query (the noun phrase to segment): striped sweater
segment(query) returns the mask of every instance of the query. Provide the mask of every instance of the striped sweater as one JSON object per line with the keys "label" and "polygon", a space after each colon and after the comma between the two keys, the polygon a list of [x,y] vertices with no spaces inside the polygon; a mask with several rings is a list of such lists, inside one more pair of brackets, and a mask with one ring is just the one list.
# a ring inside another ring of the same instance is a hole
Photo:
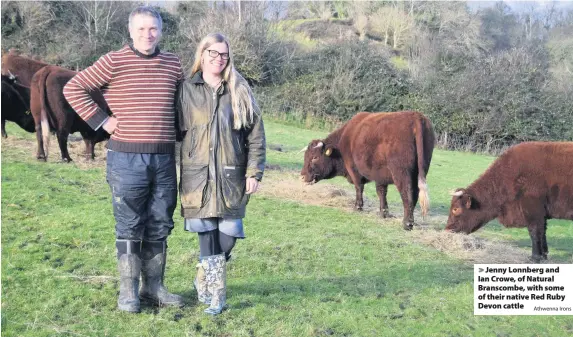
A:
{"label": "striped sweater", "polygon": [[172,53],[162,52],[157,49],[153,55],[145,55],[127,45],[120,50],[111,52],[103,56],[91,66],[80,72],[65,85],[63,93],[72,108],[94,129],[98,129],[109,116],[94,102],[88,92],[97,89],[101,90],[113,114],[118,120],[117,126],[106,147],[114,151],[143,153],[173,153],[175,141],[175,122],[174,99],[178,84],[184,77],[178,57]]}

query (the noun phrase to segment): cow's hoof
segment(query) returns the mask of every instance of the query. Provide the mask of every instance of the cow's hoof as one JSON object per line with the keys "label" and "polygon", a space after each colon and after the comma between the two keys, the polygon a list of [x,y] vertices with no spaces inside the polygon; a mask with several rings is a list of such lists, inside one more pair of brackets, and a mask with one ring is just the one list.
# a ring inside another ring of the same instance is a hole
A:
{"label": "cow's hoof", "polygon": [[42,162],[46,162],[48,160],[44,157],[37,157],[37,160]]}
{"label": "cow's hoof", "polygon": [[70,158],[62,158],[62,162],[65,163],[71,163],[72,161],[72,159]]}
{"label": "cow's hoof", "polygon": [[363,207],[355,207],[355,210],[359,212],[362,212],[363,211]]}
{"label": "cow's hoof", "polygon": [[536,263],[540,263],[542,259],[542,256],[540,255],[532,255],[530,259],[532,262]]}
{"label": "cow's hoof", "polygon": [[409,231],[413,229],[414,224],[412,223],[404,223],[403,225],[403,229]]}
{"label": "cow's hoof", "polygon": [[396,217],[387,211],[384,211],[382,214],[382,218],[387,218],[389,219],[394,218]]}

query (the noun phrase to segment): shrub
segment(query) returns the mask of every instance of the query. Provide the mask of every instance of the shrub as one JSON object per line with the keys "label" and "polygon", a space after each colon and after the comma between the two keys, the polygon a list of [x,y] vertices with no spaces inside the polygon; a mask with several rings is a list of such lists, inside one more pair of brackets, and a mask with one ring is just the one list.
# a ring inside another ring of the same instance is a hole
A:
{"label": "shrub", "polygon": [[284,68],[283,81],[272,86],[257,89],[259,102],[265,111],[280,115],[285,114],[290,118],[312,124],[317,119],[345,121],[361,111],[392,111],[404,109],[402,101],[408,93],[409,83],[404,73],[399,72],[390,61],[391,54],[384,48],[361,42],[345,42],[335,46],[329,46],[298,54]]}

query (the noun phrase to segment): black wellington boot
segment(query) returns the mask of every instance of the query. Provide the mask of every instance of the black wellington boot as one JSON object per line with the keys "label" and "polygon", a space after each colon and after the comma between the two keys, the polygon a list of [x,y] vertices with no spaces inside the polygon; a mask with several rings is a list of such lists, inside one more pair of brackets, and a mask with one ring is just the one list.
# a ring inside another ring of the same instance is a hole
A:
{"label": "black wellington boot", "polygon": [[184,302],[183,297],[175,294],[169,293],[163,283],[165,270],[167,245],[165,241],[143,241],[142,246],[141,290],[139,295],[140,299],[159,306],[176,306],[180,307],[184,306]]}
{"label": "black wellington boot", "polygon": [[135,313],[140,312],[140,302],[138,294],[141,265],[140,253],[141,241],[125,240],[116,240],[116,245],[118,257],[118,269],[120,276],[120,290],[118,300],[118,309],[124,311]]}

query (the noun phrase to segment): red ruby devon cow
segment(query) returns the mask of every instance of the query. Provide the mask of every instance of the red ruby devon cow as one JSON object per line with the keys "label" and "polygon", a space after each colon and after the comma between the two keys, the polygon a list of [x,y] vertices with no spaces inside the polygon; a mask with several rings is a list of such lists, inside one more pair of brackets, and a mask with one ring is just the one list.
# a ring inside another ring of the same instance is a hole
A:
{"label": "red ruby devon cow", "polygon": [[[63,162],[73,161],[69,155],[67,144],[69,134],[79,131],[82,136],[86,147],[85,154],[87,160],[94,159],[94,145],[109,138],[109,134],[101,127],[96,132],[84,121],[75,112],[68,103],[63,94],[63,88],[70,79],[75,76],[76,72],[55,66],[46,66],[35,73],[32,79],[31,94],[31,110],[35,123],[38,145],[37,160],[46,161],[50,130],[54,130],[57,136]],[[110,112],[102,93],[98,90],[90,93],[95,102],[105,111]]]}
{"label": "red ruby devon cow", "polygon": [[17,83],[15,78],[11,78],[1,74],[2,81],[1,82],[1,133],[3,138],[7,138],[7,134],[5,130],[5,120],[12,121],[30,133],[35,131],[34,121],[32,116],[29,112],[30,98],[30,89]]}
{"label": "red ruby devon cow", "polygon": [[433,151],[435,139],[431,121],[419,112],[406,111],[389,113],[359,113],[344,125],[322,140],[313,140],[306,149],[303,168],[301,172],[303,182],[312,183],[342,175],[355,186],[356,192],[355,209],[362,210],[364,184],[374,180],[380,203],[380,215],[385,218],[390,216],[386,197],[388,184],[395,184],[402,198],[404,209],[403,228],[407,230],[413,229],[414,221],[413,212],[419,197],[423,216],[428,212],[429,200],[426,179]]}
{"label": "red ruby devon cow", "polygon": [[472,233],[490,221],[497,218],[500,223],[506,227],[527,227],[532,243],[532,260],[538,262],[547,258],[548,250],[546,237],[547,219],[562,219],[573,220],[573,142],[526,142],[512,147],[500,156],[478,179],[465,189],[458,189],[453,195],[446,231]]}
{"label": "red ruby devon cow", "polygon": [[29,58],[20,55],[16,52],[10,52],[2,56],[1,62],[2,66],[1,71],[2,75],[9,76],[13,76],[17,78],[18,83],[26,87],[30,87],[32,78],[35,73],[49,64]]}

